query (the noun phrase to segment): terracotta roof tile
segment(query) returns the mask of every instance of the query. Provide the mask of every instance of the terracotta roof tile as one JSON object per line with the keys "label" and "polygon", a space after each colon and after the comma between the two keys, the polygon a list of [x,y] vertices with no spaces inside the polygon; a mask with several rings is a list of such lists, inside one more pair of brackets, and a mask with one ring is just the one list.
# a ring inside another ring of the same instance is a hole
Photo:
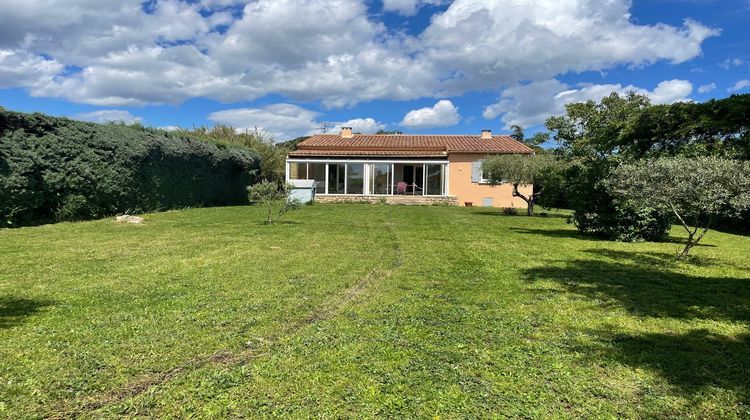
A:
{"label": "terracotta roof tile", "polygon": [[290,152],[289,157],[330,156],[378,156],[401,157],[446,157],[447,153],[443,151],[415,150],[339,150],[317,149],[304,149]]}
{"label": "terracotta roof tile", "polygon": [[410,152],[483,153],[514,153],[529,154],[533,152],[529,147],[508,136],[494,136],[490,139],[483,139],[478,135],[355,135],[351,138],[343,138],[337,134],[325,134],[312,136],[298,145],[298,150],[292,153],[318,151],[318,155],[323,151],[333,151],[340,154],[355,152],[387,152],[392,155],[400,155],[405,152]]}

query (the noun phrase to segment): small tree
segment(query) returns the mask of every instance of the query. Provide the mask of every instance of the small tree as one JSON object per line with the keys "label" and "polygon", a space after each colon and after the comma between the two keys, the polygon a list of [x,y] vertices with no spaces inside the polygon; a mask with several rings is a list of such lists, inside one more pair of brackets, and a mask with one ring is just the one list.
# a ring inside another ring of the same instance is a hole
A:
{"label": "small tree", "polygon": [[692,159],[679,157],[677,158],[663,158],[621,165],[613,171],[609,180],[604,183],[615,197],[637,207],[656,207],[672,212],[688,234],[687,242],[683,251],[679,254],[680,258],[688,256],[692,247],[699,243],[711,226],[714,219],[718,216],[733,216],[750,207],[750,162],[710,157]]}
{"label": "small tree", "polygon": [[294,186],[290,184],[279,184],[275,182],[262,181],[247,188],[250,202],[267,206],[268,210],[266,224],[273,224],[273,214],[276,213],[278,218],[288,211],[294,210],[300,207],[299,201],[295,199],[291,199],[289,195]]}
{"label": "small tree", "polygon": [[482,165],[483,177],[493,184],[509,183],[513,186],[512,196],[522,198],[527,204],[527,214],[532,217],[535,203],[543,190],[543,186],[538,185],[531,194],[527,196],[521,193],[518,189],[520,185],[533,185],[541,180],[543,176],[558,167],[558,163],[553,157],[546,155],[500,155],[487,158]]}

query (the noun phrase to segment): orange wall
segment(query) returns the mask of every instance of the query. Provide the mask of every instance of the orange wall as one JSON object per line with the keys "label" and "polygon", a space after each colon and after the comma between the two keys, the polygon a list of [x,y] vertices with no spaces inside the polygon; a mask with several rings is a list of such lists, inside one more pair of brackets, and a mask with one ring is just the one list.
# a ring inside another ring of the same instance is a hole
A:
{"label": "orange wall", "polygon": [[[512,197],[512,186],[508,184],[494,185],[478,183],[472,183],[472,162],[483,159],[486,155],[482,154],[451,154],[448,156],[449,166],[449,194],[457,197],[460,206],[464,206],[466,202],[472,202],[472,206],[482,206],[484,198],[493,198],[493,207],[513,207],[521,209],[525,209],[527,205],[525,201],[517,197]],[[532,186],[519,186],[519,192],[527,196],[532,193]]]}

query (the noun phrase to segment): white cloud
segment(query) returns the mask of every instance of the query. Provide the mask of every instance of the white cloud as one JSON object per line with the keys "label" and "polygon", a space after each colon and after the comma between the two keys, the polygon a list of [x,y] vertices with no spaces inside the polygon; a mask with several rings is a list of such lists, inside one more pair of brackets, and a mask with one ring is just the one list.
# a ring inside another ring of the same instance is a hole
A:
{"label": "white cloud", "polygon": [[717,87],[715,83],[710,83],[708,84],[702,85],[698,88],[698,92],[702,94],[708,93],[716,89]]}
{"label": "white cloud", "polygon": [[515,124],[524,127],[528,127],[542,124],[549,116],[564,114],[566,104],[591,100],[597,101],[614,92],[624,94],[631,91],[649,96],[653,103],[671,103],[687,100],[692,91],[692,84],[685,80],[670,80],[660,82],[652,91],[631,85],[625,86],[618,84],[581,84],[577,88],[573,88],[557,80],[553,79],[545,81],[514,86],[503,91],[499,102],[485,108],[483,115],[485,119],[493,119],[498,117],[508,127]]}
{"label": "white cloud", "polygon": [[314,111],[308,110],[293,104],[279,103],[260,108],[246,108],[230,109],[211,113],[207,119],[215,122],[226,124],[241,130],[250,130],[259,129],[271,133],[278,139],[292,138],[302,135],[311,134],[317,130],[318,126],[315,122],[316,117],[321,114]]}
{"label": "white cloud", "polygon": [[[321,124],[316,121],[321,114],[292,104],[281,103],[259,108],[245,108],[231,109],[215,112],[209,115],[208,120],[229,125],[240,130],[252,130],[257,129],[265,131],[271,134],[278,140],[283,140],[300,136],[321,133]],[[342,122],[334,123],[334,127],[328,132],[339,132],[342,126],[352,127],[354,132],[371,133],[386,126],[372,118],[358,118]]]}
{"label": "white cloud", "polygon": [[647,95],[653,103],[662,104],[670,104],[676,102],[683,102],[688,100],[688,96],[692,93],[693,87],[689,81],[685,80],[674,79],[660,82],[653,91],[648,91],[644,89],[630,86],[624,90],[631,90]]}
{"label": "white cloud", "polygon": [[6,50],[0,49],[0,88],[15,87],[32,87],[48,83],[63,69],[63,66],[55,60],[48,60],[33,54],[18,50]]}
{"label": "white cloud", "polygon": [[124,110],[106,109],[104,110],[100,110],[84,113],[80,113],[73,116],[71,118],[79,120],[99,123],[116,122],[122,122],[127,124],[131,124],[141,122],[141,118],[133,115],[128,111]]}
{"label": "white cloud", "polygon": [[728,58],[723,61],[723,62],[719,64],[719,66],[727,70],[733,67],[738,67],[744,64],[744,60],[743,60],[739,58],[734,58],[732,59]]}
{"label": "white cloud", "polygon": [[750,80],[746,79],[736,81],[735,85],[726,90],[729,92],[736,92],[747,88],[750,87]]}
{"label": "white cloud", "polygon": [[485,1],[457,0],[444,13],[434,17],[431,26],[420,36],[422,56],[441,70],[442,87],[451,93],[500,85],[511,85],[521,80],[542,81],[567,72],[597,71],[620,65],[641,66],[664,60],[674,63],[680,63],[700,55],[702,41],[719,33],[692,20],[686,20],[681,27],[663,25],[639,25],[633,22],[629,12],[632,2],[625,0],[491,0]]}
{"label": "white cloud", "polygon": [[342,127],[351,127],[353,132],[358,133],[371,134],[377,132],[378,130],[385,129],[386,125],[371,118],[355,118],[335,125],[329,132],[334,133],[340,132]]}
{"label": "white cloud", "polygon": [[[140,3],[115,0],[5,0],[0,18],[0,49],[20,52],[28,63],[49,62],[50,70],[19,75],[11,72],[0,73],[0,85],[30,88],[31,95],[66,98],[73,101],[107,106],[179,103],[193,97],[206,97],[226,102],[249,101],[274,92],[297,101],[321,101],[327,107],[341,107],[375,99],[396,100],[457,95],[473,90],[499,89],[522,80],[540,82],[571,71],[604,70],[620,65],[639,66],[662,60],[677,63],[699,56],[703,41],[719,32],[689,19],[681,26],[636,24],[630,17],[631,0],[455,0],[444,12],[436,14],[422,34],[411,36],[389,28],[370,13],[364,0],[259,0],[246,3],[241,17],[236,19],[223,7],[240,2],[233,0],[206,0],[202,3],[162,0],[146,11]],[[385,8],[407,13],[427,4],[441,3],[445,0],[387,0]],[[219,24],[227,30],[214,31]]]}
{"label": "white cloud", "polygon": [[396,12],[405,16],[410,16],[415,14],[419,8],[429,5],[439,5],[446,4],[447,0],[383,0],[383,8],[385,11]]}
{"label": "white cloud", "polygon": [[422,129],[438,127],[446,127],[456,125],[459,121],[461,117],[458,112],[458,108],[454,106],[452,102],[448,100],[440,100],[432,107],[427,107],[410,111],[406,114],[400,124],[406,127],[417,129]]}

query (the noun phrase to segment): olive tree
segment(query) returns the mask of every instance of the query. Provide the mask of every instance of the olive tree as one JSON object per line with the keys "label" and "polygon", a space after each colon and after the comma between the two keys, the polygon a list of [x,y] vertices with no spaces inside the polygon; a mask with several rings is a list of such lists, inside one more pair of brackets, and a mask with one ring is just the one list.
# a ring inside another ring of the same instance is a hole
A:
{"label": "olive tree", "polygon": [[274,212],[279,218],[288,211],[296,209],[300,207],[300,202],[294,199],[289,196],[293,188],[293,184],[285,183],[279,184],[279,183],[267,181],[262,181],[247,188],[249,201],[254,204],[267,206],[267,224],[272,224]]}
{"label": "olive tree", "polygon": [[[498,155],[487,158],[482,164],[483,177],[493,184],[510,183],[513,188],[512,193],[513,197],[519,197],[527,203],[527,214],[532,217],[534,210],[534,206],[544,187],[538,183],[548,174],[560,167],[558,161],[549,155],[539,154],[541,155]],[[519,185],[531,185],[536,186],[529,195],[522,194],[519,190]]]}
{"label": "olive tree", "polygon": [[677,157],[638,161],[620,166],[613,170],[610,177],[605,184],[615,198],[637,207],[655,207],[672,212],[687,233],[687,242],[679,257],[686,257],[694,246],[699,243],[711,226],[717,216],[735,216],[745,209],[750,208],[750,162],[711,157],[693,158]]}

